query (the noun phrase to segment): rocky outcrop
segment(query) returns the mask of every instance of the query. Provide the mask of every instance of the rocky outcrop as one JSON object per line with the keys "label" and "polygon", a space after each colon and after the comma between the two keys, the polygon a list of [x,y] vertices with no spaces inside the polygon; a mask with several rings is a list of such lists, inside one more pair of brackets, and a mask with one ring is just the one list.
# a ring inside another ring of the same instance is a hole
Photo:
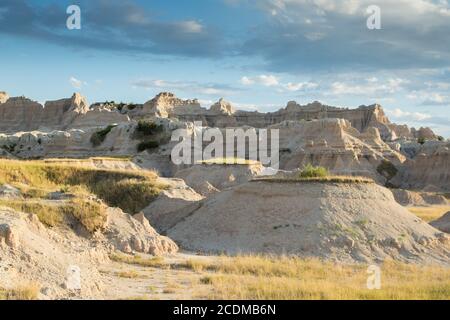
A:
{"label": "rocky outcrop", "polygon": [[26,98],[22,97],[9,98],[5,103],[0,103],[0,133],[12,133],[24,131],[27,132],[38,130],[48,132],[54,130],[65,130],[73,128],[96,127],[107,125],[113,123],[119,123],[129,121],[128,116],[117,112],[98,108],[91,110],[85,98],[76,92],[71,98],[45,102],[45,106]]}
{"label": "rocky outcrop", "polygon": [[149,254],[159,256],[159,255],[175,253],[178,251],[177,245],[169,238],[159,235],[153,228],[143,214],[144,213],[137,214],[133,217],[119,209],[108,209],[111,211],[108,216],[108,225],[104,233],[105,236],[108,240],[108,242],[113,244],[115,248],[125,253],[131,253],[136,252]]}
{"label": "rocky outcrop", "polygon": [[179,114],[190,114],[201,113],[203,109],[202,109],[200,104],[197,99],[191,100],[184,100],[177,98],[174,94],[167,92],[162,92],[155,97],[151,100],[145,103],[143,107],[142,114],[148,116],[152,115],[160,117],[173,117]]}
{"label": "rocky outcrop", "polygon": [[142,211],[156,229],[163,234],[172,227],[179,221],[187,217],[194,211],[200,207],[201,202],[204,198],[187,185],[180,179],[161,179],[161,182],[169,186],[166,190],[163,190],[155,200],[147,207]]}
{"label": "rocky outcrop", "polygon": [[432,226],[441,231],[446,233],[450,233],[450,212],[447,212],[447,213],[438,219],[431,222],[430,223]]}
{"label": "rocky outcrop", "polygon": [[226,101],[222,98],[221,99],[210,107],[210,111],[215,113],[222,114],[231,115],[235,113],[236,111],[235,109],[231,103]]}
{"label": "rocky outcrop", "polygon": [[0,91],[0,104],[4,103],[9,99],[9,95],[5,92],[4,91]]}
{"label": "rocky outcrop", "polygon": [[397,175],[392,182],[393,183],[398,186],[405,189],[425,189],[439,191],[450,191],[450,142],[427,142],[419,149],[418,153],[414,158],[406,160]]}
{"label": "rocky outcrop", "polygon": [[444,196],[431,193],[423,192],[417,192],[401,189],[391,189],[392,192],[396,201],[404,206],[417,206],[440,205],[447,205],[448,203],[447,199]]}

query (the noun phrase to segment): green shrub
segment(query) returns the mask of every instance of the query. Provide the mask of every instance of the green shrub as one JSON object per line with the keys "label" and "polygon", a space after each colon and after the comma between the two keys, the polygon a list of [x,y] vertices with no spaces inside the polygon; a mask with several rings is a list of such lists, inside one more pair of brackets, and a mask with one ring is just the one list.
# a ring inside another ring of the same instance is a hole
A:
{"label": "green shrub", "polygon": [[437,137],[438,141],[443,141],[446,139],[442,136],[439,136]]}
{"label": "green shrub", "polygon": [[111,130],[118,125],[110,125],[105,128],[92,134],[90,141],[94,147],[96,147],[102,144],[106,138],[106,137]]}
{"label": "green shrub", "polygon": [[417,142],[422,145],[426,142],[426,139],[423,137],[421,137],[417,139]]}
{"label": "green shrub", "polygon": [[386,160],[382,160],[382,161],[378,167],[377,168],[377,172],[381,175],[385,177],[389,180],[391,179],[397,174],[398,170],[390,161]]}
{"label": "green shrub", "polygon": [[329,175],[329,174],[328,170],[326,168],[318,166],[316,167],[310,164],[307,164],[300,172],[299,176],[302,178],[306,178],[325,177]]}
{"label": "green shrub", "polygon": [[159,143],[156,141],[151,140],[149,141],[143,141],[138,144],[137,148],[138,152],[141,152],[150,149],[154,149],[159,147]]}
{"label": "green shrub", "polygon": [[150,136],[159,133],[163,131],[163,127],[162,125],[158,125],[153,122],[150,121],[140,120],[136,128],[136,132],[141,135],[144,136]]}

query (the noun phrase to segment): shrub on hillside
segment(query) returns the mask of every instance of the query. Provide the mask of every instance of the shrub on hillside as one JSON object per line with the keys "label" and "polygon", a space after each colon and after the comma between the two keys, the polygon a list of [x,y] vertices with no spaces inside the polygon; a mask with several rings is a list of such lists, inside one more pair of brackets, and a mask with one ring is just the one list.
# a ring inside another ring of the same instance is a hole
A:
{"label": "shrub on hillside", "polygon": [[149,141],[143,141],[138,144],[137,148],[138,152],[141,152],[146,150],[158,148],[159,147],[159,143],[156,141],[151,140]]}
{"label": "shrub on hillside", "polygon": [[422,145],[426,142],[426,139],[422,137],[421,137],[417,139],[417,142]]}
{"label": "shrub on hillside", "polygon": [[378,167],[377,168],[377,172],[381,175],[385,177],[389,180],[391,179],[397,174],[398,170],[390,161],[386,160],[382,160],[382,161]]}
{"label": "shrub on hillside", "polygon": [[307,164],[300,172],[299,176],[302,178],[309,178],[326,177],[330,174],[329,173],[327,169],[323,167],[317,166],[317,167],[310,164]]}
{"label": "shrub on hillside", "polygon": [[144,136],[150,136],[159,133],[163,131],[163,127],[162,125],[158,125],[151,121],[140,120],[137,125],[136,130],[137,133]]}
{"label": "shrub on hillside", "polygon": [[92,134],[90,141],[94,147],[96,147],[102,144],[106,138],[106,137],[111,130],[118,125],[110,125],[105,128]]}

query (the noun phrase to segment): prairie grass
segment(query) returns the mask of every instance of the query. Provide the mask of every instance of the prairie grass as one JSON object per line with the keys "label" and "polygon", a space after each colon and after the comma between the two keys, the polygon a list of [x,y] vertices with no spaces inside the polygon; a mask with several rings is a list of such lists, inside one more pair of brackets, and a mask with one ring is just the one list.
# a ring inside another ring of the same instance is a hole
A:
{"label": "prairie grass", "polygon": [[94,232],[102,228],[106,222],[107,216],[105,206],[100,203],[91,200],[83,199],[75,199],[59,204],[52,204],[44,201],[40,201],[21,199],[16,199],[12,200],[6,199],[0,199],[0,206],[3,206],[11,208],[17,211],[34,214],[39,218],[40,222],[50,227],[54,227],[59,225],[65,221],[65,217],[70,215],[76,219],[90,232]]}
{"label": "prairie grass", "polygon": [[78,187],[96,195],[103,200],[109,205],[118,207],[129,213],[137,213],[149,204],[166,186],[157,182],[157,177],[156,173],[149,171],[100,169],[91,167],[85,167],[68,163],[37,161],[0,160],[0,184],[7,183],[20,188],[26,187],[36,189],[43,193],[62,189],[68,187]]}
{"label": "prairie grass", "polygon": [[375,183],[372,179],[366,177],[356,176],[338,176],[330,175],[332,176],[316,177],[269,177],[271,176],[265,177],[260,177],[250,180],[255,182],[260,181],[278,183]]}
{"label": "prairie grass", "polygon": [[382,286],[380,290],[369,290],[366,285],[367,277],[367,265],[345,265],[313,259],[303,259],[291,257],[239,256],[237,257],[220,257],[216,261],[200,260],[187,261],[184,267],[190,267],[203,276],[199,280],[200,285],[212,286],[206,299],[267,299],[271,300],[288,299],[410,299],[450,299],[450,269],[436,266],[424,266],[410,265],[386,260],[381,267]]}
{"label": "prairie grass", "polygon": [[169,265],[163,261],[165,260],[161,257],[144,258],[138,255],[130,256],[132,255],[127,255],[119,253],[115,253],[110,255],[110,259],[114,261],[128,264],[137,265],[145,267],[154,267],[159,268],[168,266]]}
{"label": "prairie grass", "polygon": [[0,300],[37,300],[40,290],[40,285],[36,283],[32,282],[33,283],[24,284],[12,289],[6,289],[0,288]]}
{"label": "prairie grass", "polygon": [[117,276],[123,278],[127,278],[132,279],[140,277],[139,273],[133,270],[128,270],[130,271],[121,271],[116,273]]}
{"label": "prairie grass", "polygon": [[450,211],[450,206],[431,206],[429,207],[409,207],[407,208],[410,212],[414,214],[423,220],[427,222],[430,222],[439,218],[445,214],[446,213]]}

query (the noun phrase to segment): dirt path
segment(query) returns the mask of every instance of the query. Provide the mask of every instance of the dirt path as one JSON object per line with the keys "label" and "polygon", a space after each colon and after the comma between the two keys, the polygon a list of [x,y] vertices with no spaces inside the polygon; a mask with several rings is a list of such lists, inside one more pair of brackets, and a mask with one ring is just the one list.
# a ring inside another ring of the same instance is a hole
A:
{"label": "dirt path", "polygon": [[201,286],[200,280],[203,274],[188,269],[172,267],[186,262],[192,259],[214,259],[214,257],[201,256],[185,253],[180,253],[175,255],[169,256],[164,258],[164,262],[168,266],[151,267],[147,267],[121,262],[114,262],[103,265],[99,268],[104,286],[102,292],[102,296],[96,297],[102,299],[131,299],[135,300],[140,299],[162,300],[183,299],[206,298],[211,288],[207,286]]}

